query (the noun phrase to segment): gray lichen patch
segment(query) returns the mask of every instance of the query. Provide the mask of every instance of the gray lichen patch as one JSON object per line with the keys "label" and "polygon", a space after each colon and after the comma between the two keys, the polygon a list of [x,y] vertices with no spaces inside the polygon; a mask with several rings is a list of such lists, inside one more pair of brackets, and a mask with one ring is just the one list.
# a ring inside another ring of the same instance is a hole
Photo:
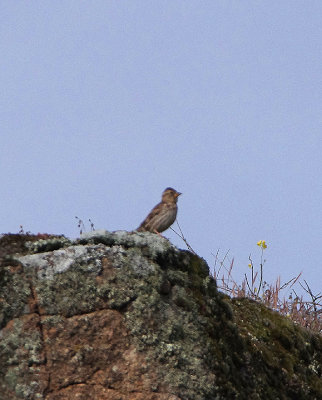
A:
{"label": "gray lichen patch", "polygon": [[40,364],[44,361],[41,355],[42,348],[40,331],[34,329],[36,325],[37,323],[33,322],[35,325],[32,325],[33,329],[28,331],[28,335],[23,333],[26,332],[26,326],[30,326],[30,317],[29,321],[17,319],[13,320],[12,327],[2,331],[0,346],[0,357],[6,357],[8,365],[17,365],[22,359],[26,359],[26,363],[29,365],[36,364]]}
{"label": "gray lichen patch", "polygon": [[14,318],[29,312],[27,304],[31,294],[29,281],[25,279],[21,269],[18,268],[14,269],[9,266],[4,266],[0,268],[0,330],[9,321]]}
{"label": "gray lichen patch", "polygon": [[105,246],[100,245],[88,247],[79,245],[77,246],[70,246],[64,249],[54,250],[55,251],[16,257],[17,260],[22,263],[25,268],[32,268],[36,269],[39,279],[53,279],[55,274],[59,274],[65,272],[74,265],[80,264],[87,265],[98,272],[100,268],[99,255],[104,253],[106,250]]}
{"label": "gray lichen patch", "polygon": [[101,243],[110,246],[121,246],[126,249],[133,248],[141,249],[142,253],[147,257],[154,260],[163,255],[166,255],[169,251],[176,252],[180,251],[165,238],[149,232],[133,232],[119,231],[113,232],[101,231],[95,232],[95,231],[83,235],[74,243],[88,244],[95,243],[93,244]]}
{"label": "gray lichen patch", "polygon": [[5,366],[6,369],[1,368],[0,375],[0,383],[5,383],[7,387],[16,394],[18,398],[33,398],[38,393],[39,385],[32,385],[29,383],[35,382],[36,377],[45,361],[41,332],[39,328],[39,316],[32,314],[13,320],[1,331],[0,350],[0,365]]}
{"label": "gray lichen patch", "polygon": [[127,249],[120,245],[114,245],[110,250],[108,254],[115,268],[119,268],[123,269],[128,267],[132,269],[138,276],[142,276],[147,275],[155,271],[156,264],[147,259],[143,255],[141,249],[133,248]]}
{"label": "gray lichen patch", "polygon": [[[140,248],[125,248],[120,245],[107,246],[100,243],[98,244],[77,245],[49,252],[22,256],[17,258],[22,264],[26,271],[36,271],[38,279],[31,278],[41,314],[47,314],[52,315],[61,313],[62,315],[69,316],[93,311],[97,307],[101,308],[107,306],[118,309],[123,307],[137,297],[133,287],[142,285],[141,278],[149,279],[150,276],[160,272],[160,267],[153,261],[149,261],[144,257]],[[109,264],[113,266],[113,279],[101,280],[97,285],[97,280],[103,273],[102,259],[107,259]]]}
{"label": "gray lichen patch", "polygon": [[29,252],[34,253],[47,252],[57,250],[64,247],[72,245],[72,241],[68,239],[63,236],[59,236],[61,237],[57,237],[45,239],[41,239],[37,241],[34,241],[26,242],[25,246],[28,248]]}
{"label": "gray lichen patch", "polygon": [[[128,327],[136,341],[139,349],[147,354],[148,359],[157,360],[164,366],[159,369],[160,380],[166,383],[175,392],[179,391],[182,398],[189,398],[202,399],[212,395],[215,382],[214,374],[203,372],[210,369],[206,359],[207,352],[211,352],[211,342],[207,342],[207,335],[202,335],[202,325],[206,322],[198,313],[198,302],[190,298],[189,311],[185,310],[186,304],[175,305],[165,297],[160,294],[151,286],[149,293],[143,294],[134,301],[125,315]],[[200,378],[197,380],[191,379],[192,375]],[[173,292],[174,298],[178,295]]]}

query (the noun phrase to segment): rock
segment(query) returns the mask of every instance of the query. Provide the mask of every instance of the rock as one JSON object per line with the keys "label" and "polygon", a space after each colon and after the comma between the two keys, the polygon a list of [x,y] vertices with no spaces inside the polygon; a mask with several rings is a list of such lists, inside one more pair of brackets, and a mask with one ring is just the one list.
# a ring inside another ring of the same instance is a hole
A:
{"label": "rock", "polygon": [[[19,235],[9,240],[6,234],[0,238],[0,349],[0,398],[8,400],[23,399],[165,400],[250,399],[318,399],[322,397],[321,371],[322,337],[296,326],[287,319],[259,304],[246,299],[232,299],[219,293],[205,261],[192,253],[175,248],[167,239],[151,233],[94,231],[74,241],[61,237],[44,236],[39,240],[32,236],[32,243],[27,243],[31,235]],[[10,240],[15,243],[10,254]]]}

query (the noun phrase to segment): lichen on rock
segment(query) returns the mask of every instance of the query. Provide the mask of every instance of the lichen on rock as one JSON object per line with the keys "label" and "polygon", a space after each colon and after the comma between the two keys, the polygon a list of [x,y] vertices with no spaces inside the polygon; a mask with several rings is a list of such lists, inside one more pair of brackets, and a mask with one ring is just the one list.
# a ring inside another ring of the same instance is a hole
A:
{"label": "lichen on rock", "polygon": [[[179,250],[166,239],[150,233],[98,231],[87,234],[74,241],[61,237],[33,237],[29,245],[27,237],[1,237],[0,242],[5,243],[0,269],[0,391],[6,399],[108,399],[155,400],[270,399],[318,399],[322,396],[321,373],[322,341],[320,337],[302,329],[283,317],[257,303],[244,299],[233,300],[220,293],[205,261],[189,251]],[[15,243],[10,255],[10,240]]]}

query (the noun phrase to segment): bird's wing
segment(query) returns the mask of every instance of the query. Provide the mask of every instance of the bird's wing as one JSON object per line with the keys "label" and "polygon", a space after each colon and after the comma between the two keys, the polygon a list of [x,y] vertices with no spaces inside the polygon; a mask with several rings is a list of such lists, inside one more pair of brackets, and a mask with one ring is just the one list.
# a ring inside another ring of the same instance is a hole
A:
{"label": "bird's wing", "polygon": [[162,203],[163,202],[160,202],[152,209],[148,215],[141,224],[137,230],[146,231],[147,231],[152,228],[151,227],[153,223],[155,216],[158,212]]}

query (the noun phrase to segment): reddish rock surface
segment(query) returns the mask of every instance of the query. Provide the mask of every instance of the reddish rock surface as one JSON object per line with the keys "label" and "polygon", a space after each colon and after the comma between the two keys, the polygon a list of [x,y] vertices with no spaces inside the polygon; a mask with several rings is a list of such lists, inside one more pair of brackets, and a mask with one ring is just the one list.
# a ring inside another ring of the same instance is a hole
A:
{"label": "reddish rock surface", "polygon": [[[114,310],[100,310],[92,313],[68,318],[63,318],[53,327],[52,322],[46,323],[46,317],[41,317],[35,313],[20,318],[21,330],[24,335],[19,338],[21,342],[17,351],[20,363],[26,367],[20,370],[20,374],[24,381],[36,385],[38,393],[43,393],[47,400],[79,399],[152,400],[175,400],[179,397],[166,393],[160,393],[160,388],[153,369],[153,361],[147,365],[144,355],[138,352],[131,342],[129,334],[124,324],[122,314]],[[30,366],[30,349],[24,349],[24,337],[32,338],[39,345],[34,362]],[[10,337],[15,329],[15,321],[10,321],[2,332],[2,337]],[[17,394],[13,391],[6,391],[1,399],[15,399]],[[159,393],[153,393],[152,388],[156,389]]]}

